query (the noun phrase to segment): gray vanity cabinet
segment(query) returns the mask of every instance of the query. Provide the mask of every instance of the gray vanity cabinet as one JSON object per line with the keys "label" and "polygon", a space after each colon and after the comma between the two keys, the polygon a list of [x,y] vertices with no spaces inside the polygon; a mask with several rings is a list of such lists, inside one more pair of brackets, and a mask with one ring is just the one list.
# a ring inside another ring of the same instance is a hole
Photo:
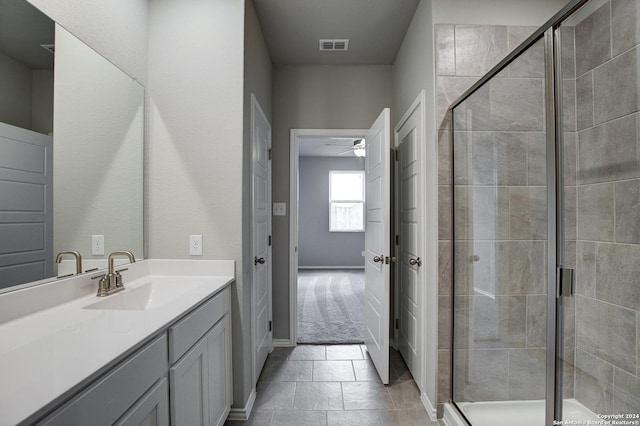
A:
{"label": "gray vanity cabinet", "polygon": [[222,426],[229,414],[232,401],[230,291],[228,287],[164,329],[150,342],[125,359],[92,383],[83,391],[59,407],[54,407],[55,411],[36,425],[42,426],[106,426],[110,425],[127,426],[188,426],[193,425]]}
{"label": "gray vanity cabinet", "polygon": [[[222,425],[228,416],[231,404],[231,336],[229,310],[223,308],[228,305],[228,292],[225,292],[202,307],[169,330],[169,349],[170,359],[180,358],[169,370],[170,390],[171,424],[185,426],[195,425],[199,426]],[[208,331],[183,355],[182,350],[200,333],[194,333],[194,330],[201,330],[209,325]],[[211,320],[216,321],[214,327],[210,328]]]}

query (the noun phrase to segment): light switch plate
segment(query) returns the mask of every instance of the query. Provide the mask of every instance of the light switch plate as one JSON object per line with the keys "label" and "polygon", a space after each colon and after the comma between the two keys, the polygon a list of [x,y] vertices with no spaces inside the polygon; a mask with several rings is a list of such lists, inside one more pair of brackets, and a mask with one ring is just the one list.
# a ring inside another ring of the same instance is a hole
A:
{"label": "light switch plate", "polygon": [[286,203],[273,203],[273,215],[276,216],[286,216]]}

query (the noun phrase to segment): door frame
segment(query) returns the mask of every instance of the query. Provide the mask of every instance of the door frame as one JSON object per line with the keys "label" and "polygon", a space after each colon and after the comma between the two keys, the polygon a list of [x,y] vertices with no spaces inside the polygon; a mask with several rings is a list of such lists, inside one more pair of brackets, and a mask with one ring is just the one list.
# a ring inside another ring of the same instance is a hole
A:
{"label": "door frame", "polygon": [[317,138],[326,137],[346,137],[363,138],[366,136],[368,129],[290,129],[290,173],[289,178],[290,182],[289,217],[289,340],[284,339],[280,339],[274,343],[278,346],[297,346],[297,293],[298,271],[298,212],[299,208],[298,203],[299,149],[300,139],[307,137],[313,137]]}
{"label": "door frame", "polygon": [[[252,92],[250,97],[251,105],[250,110],[251,154],[250,166],[251,174],[251,181],[250,185],[251,189],[250,230],[250,259],[253,255],[255,238],[254,231],[254,198],[255,192],[253,163],[255,152],[254,148],[255,142],[254,133],[254,129],[256,118],[256,114],[260,114],[269,125],[270,129],[269,138],[269,151],[272,147],[272,129],[271,124],[254,94]],[[260,372],[256,371],[256,332],[257,312],[255,304],[257,303],[254,268],[251,268],[251,346],[251,361],[252,381],[254,388],[257,382]],[[272,260],[272,255],[273,249],[270,245],[267,261],[268,273],[268,299],[267,306],[269,319],[273,322],[272,281],[272,275],[273,271]],[[267,205],[270,213],[271,211],[272,195],[272,165],[270,160],[268,163]],[[272,236],[272,214],[270,214],[268,221],[268,233]],[[273,349],[273,339],[272,337],[271,350]]]}

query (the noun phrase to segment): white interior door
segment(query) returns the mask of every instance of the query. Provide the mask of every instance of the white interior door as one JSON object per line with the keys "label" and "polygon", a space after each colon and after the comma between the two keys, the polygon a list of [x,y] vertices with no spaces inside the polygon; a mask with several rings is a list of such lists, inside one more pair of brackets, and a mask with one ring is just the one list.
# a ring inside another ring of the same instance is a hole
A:
{"label": "white interior door", "polygon": [[271,319],[271,263],[271,177],[270,155],[271,141],[271,126],[256,99],[252,93],[251,98],[252,136],[252,177],[253,181],[252,196],[252,216],[253,264],[254,268],[252,284],[253,307],[254,367],[254,383],[255,383],[273,346]]}
{"label": "white interior door", "polygon": [[412,105],[395,130],[396,146],[398,150],[398,209],[397,214],[399,242],[397,264],[398,268],[397,301],[399,324],[396,336],[398,348],[419,387],[421,388],[422,370],[422,305],[419,301],[422,297],[424,279],[422,275],[422,263],[424,235],[423,181],[424,177],[422,157],[423,144],[422,103],[418,102]]}
{"label": "white interior door", "polygon": [[390,109],[385,108],[376,120],[366,136],[366,154],[365,161],[366,185],[365,278],[365,342],[370,355],[383,383],[389,384],[389,333],[390,297],[390,267],[389,263],[390,249]]}

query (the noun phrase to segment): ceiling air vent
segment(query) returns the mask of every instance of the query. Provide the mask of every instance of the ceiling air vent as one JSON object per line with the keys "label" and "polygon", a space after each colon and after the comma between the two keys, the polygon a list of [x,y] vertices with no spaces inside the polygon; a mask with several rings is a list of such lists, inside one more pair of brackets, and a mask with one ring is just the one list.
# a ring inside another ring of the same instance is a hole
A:
{"label": "ceiling air vent", "polygon": [[349,39],[319,39],[319,51],[347,51],[349,44]]}

